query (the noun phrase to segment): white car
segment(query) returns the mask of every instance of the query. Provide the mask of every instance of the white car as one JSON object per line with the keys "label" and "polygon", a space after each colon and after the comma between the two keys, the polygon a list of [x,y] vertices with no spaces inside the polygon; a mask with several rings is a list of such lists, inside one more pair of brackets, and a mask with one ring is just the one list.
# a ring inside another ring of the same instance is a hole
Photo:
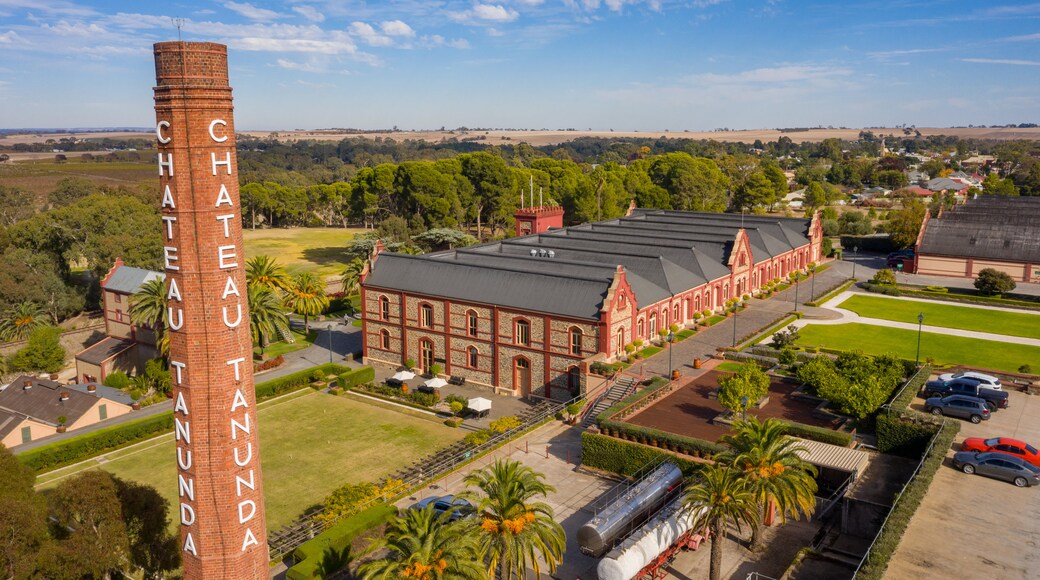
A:
{"label": "white car", "polygon": [[969,371],[961,373],[949,373],[940,375],[938,380],[946,381],[963,378],[972,380],[978,382],[980,387],[996,390],[1002,390],[1002,385],[999,378],[991,375]]}

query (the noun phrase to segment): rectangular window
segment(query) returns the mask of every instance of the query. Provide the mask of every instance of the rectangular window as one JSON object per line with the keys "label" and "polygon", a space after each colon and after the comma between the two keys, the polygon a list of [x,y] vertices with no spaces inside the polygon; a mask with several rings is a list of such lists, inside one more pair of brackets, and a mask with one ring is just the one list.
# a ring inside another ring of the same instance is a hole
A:
{"label": "rectangular window", "polygon": [[525,321],[519,321],[516,323],[515,334],[516,343],[525,346],[530,344],[530,330],[529,323]]}
{"label": "rectangular window", "polygon": [[31,431],[31,427],[26,426],[21,429],[22,444],[31,442],[32,438]]}
{"label": "rectangular window", "polygon": [[572,355],[580,355],[582,346],[582,334],[576,331],[572,331],[570,336],[571,340],[570,350]]}
{"label": "rectangular window", "polygon": [[474,348],[470,348],[469,353],[469,366],[472,368],[478,368],[478,351]]}
{"label": "rectangular window", "polygon": [[117,303],[121,303],[121,295],[117,294],[113,294],[114,300]]}
{"label": "rectangular window", "polygon": [[420,326],[428,328],[432,327],[433,315],[432,307],[429,305],[422,305],[420,308]]}
{"label": "rectangular window", "polygon": [[102,404],[98,406],[99,420],[104,420],[108,418],[107,408],[106,404]]}
{"label": "rectangular window", "polygon": [[467,315],[467,332],[469,336],[477,336],[478,328],[478,319],[476,314],[472,312]]}

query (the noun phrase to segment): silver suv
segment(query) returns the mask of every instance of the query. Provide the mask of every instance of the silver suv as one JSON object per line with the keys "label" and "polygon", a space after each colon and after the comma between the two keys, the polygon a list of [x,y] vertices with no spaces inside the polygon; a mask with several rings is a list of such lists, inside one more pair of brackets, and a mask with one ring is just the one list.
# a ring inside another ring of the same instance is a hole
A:
{"label": "silver suv", "polygon": [[966,372],[941,374],[938,380],[947,381],[958,379],[969,379],[978,383],[980,387],[996,390],[1002,390],[1002,385],[999,378],[991,375],[970,371]]}
{"label": "silver suv", "polygon": [[990,410],[982,399],[965,395],[950,395],[943,398],[936,397],[928,398],[925,404],[926,411],[934,414],[967,419],[976,424],[991,417]]}

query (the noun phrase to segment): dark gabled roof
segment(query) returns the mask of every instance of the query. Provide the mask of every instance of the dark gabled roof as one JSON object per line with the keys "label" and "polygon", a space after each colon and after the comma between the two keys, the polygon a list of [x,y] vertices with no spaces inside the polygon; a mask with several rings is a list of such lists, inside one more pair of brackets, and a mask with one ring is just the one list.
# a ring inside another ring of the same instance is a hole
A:
{"label": "dark gabled roof", "polygon": [[601,306],[619,265],[623,266],[638,305],[649,305],[732,273],[727,263],[739,230],[744,228],[756,263],[809,244],[810,219],[638,209],[630,216],[579,225],[481,245],[420,256],[381,254],[364,285],[577,317],[598,319]]}
{"label": "dark gabled roof", "polygon": [[162,273],[124,265],[119,265],[115,270],[110,273],[107,280],[104,285],[105,290],[112,291],[124,294],[132,294],[136,292],[142,284],[155,278],[165,278],[164,274]]}
{"label": "dark gabled roof", "polygon": [[92,385],[95,389],[93,395],[128,406],[132,405],[134,402],[131,396],[124,391],[106,386],[101,384],[74,384],[70,385],[66,385],[67,388],[85,394],[91,394],[89,390]]}
{"label": "dark gabled roof", "polygon": [[[57,382],[32,377],[26,375],[18,378],[0,393],[0,410],[29,417],[47,423],[58,425],[58,417],[65,416],[67,420],[66,424],[72,424],[96,404],[99,398],[92,395],[76,392]],[[27,382],[32,384],[31,388],[24,388]],[[62,400],[63,393],[68,397]]]}
{"label": "dark gabled roof", "polygon": [[613,275],[583,277],[554,274],[541,274],[501,265],[494,266],[465,264],[446,258],[444,254],[419,256],[385,253],[380,255],[375,266],[365,282],[366,286],[397,290],[487,304],[491,303],[506,307],[562,315],[577,318],[597,320],[602,302],[613,279]]}
{"label": "dark gabled roof", "polygon": [[104,339],[82,351],[76,355],[76,359],[90,364],[99,365],[108,360],[126,351],[134,346],[133,341],[112,337],[105,337]]}
{"label": "dark gabled roof", "polygon": [[925,226],[918,252],[922,254],[1036,263],[1040,262],[1040,198],[983,195],[942,213],[942,217],[929,219]]}
{"label": "dark gabled roof", "polygon": [[13,413],[0,409],[0,439],[2,439],[14,430],[18,428],[24,420],[24,416]]}

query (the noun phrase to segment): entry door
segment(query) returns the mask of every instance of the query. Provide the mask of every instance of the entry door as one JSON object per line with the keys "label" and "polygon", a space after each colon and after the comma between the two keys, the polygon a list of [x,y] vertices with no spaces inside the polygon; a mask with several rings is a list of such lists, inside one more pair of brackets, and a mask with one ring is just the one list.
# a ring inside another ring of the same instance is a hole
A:
{"label": "entry door", "polygon": [[516,359],[514,373],[514,390],[519,390],[522,396],[526,396],[530,394],[531,386],[531,376],[530,361],[522,357]]}

